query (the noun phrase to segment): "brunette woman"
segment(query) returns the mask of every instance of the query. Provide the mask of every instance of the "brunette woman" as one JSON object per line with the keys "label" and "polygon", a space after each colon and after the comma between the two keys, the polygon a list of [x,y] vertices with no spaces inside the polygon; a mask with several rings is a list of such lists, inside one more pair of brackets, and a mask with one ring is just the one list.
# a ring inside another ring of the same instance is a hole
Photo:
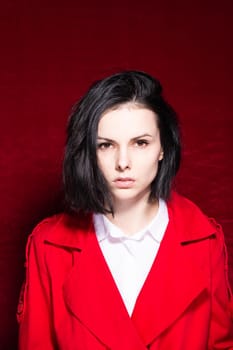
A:
{"label": "brunette woman", "polygon": [[44,220],[35,229],[28,239],[26,264],[27,268],[25,288],[22,292],[18,317],[20,325],[19,350],[105,350],[207,350],[233,349],[232,323],[229,306],[231,294],[227,274],[227,259],[223,233],[220,226],[205,216],[197,206],[172,190],[172,181],[178,170],[180,162],[180,137],[176,113],[164,99],[160,82],[144,72],[126,71],[106,78],[94,84],[75,107],[69,120],[67,141],[64,163],[64,184],[67,207],[64,213]]}

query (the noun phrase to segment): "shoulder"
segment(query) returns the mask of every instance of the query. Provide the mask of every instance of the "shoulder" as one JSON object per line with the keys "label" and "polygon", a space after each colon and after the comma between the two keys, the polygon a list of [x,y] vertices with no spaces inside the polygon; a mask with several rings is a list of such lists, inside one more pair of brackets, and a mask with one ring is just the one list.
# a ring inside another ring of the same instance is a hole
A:
{"label": "shoulder", "polygon": [[92,214],[87,214],[81,213],[74,216],[65,213],[61,213],[50,217],[46,218],[37,224],[33,230],[29,238],[38,243],[41,242],[45,242],[45,241],[60,245],[61,244],[67,244],[72,241],[78,241],[82,235],[84,235],[89,231],[92,224]]}
{"label": "shoulder", "polygon": [[181,210],[185,212],[185,213],[189,213],[198,212],[202,214],[203,216],[203,214],[200,208],[192,201],[186,197],[174,191],[173,191],[168,201],[168,205],[174,210]]}
{"label": "shoulder", "polygon": [[48,217],[39,222],[34,228],[31,234],[31,236],[36,238],[38,239],[42,239],[42,240],[47,237],[48,234],[56,227],[60,227],[62,224],[64,214],[62,213],[61,213],[50,217]]}
{"label": "shoulder", "polygon": [[168,207],[173,214],[176,219],[176,217],[180,217],[184,220],[186,219],[190,220],[201,219],[199,218],[206,219],[204,220],[209,221],[207,217],[203,212],[194,202],[187,198],[182,195],[181,195],[176,192],[172,192],[171,196],[167,202],[168,206]]}
{"label": "shoulder", "polygon": [[217,237],[218,237],[223,235],[221,227],[214,219],[209,217],[193,202],[189,199],[181,195],[176,192],[172,192],[172,194],[167,204],[169,212],[170,218],[184,235],[184,239],[191,240],[196,240],[215,235]]}

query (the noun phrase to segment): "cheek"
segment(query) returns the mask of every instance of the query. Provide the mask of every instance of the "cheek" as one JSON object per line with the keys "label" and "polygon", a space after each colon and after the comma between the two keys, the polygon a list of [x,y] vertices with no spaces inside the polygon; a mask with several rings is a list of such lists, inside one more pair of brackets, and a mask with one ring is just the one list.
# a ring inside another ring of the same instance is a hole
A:
{"label": "cheek", "polygon": [[157,169],[159,161],[159,156],[155,156],[154,154],[150,154],[148,155],[144,155],[142,156],[140,161],[141,165],[142,166],[146,169],[147,168],[153,169]]}
{"label": "cheek", "polygon": [[149,159],[144,159],[144,161],[141,165],[141,171],[145,174],[145,178],[150,178],[151,181],[153,181],[156,176],[158,172],[158,168],[159,162],[157,157],[152,157]]}
{"label": "cheek", "polygon": [[109,170],[109,161],[108,157],[101,155],[102,156],[98,155],[100,156],[97,155],[97,163],[99,168],[105,176],[105,173],[106,175],[108,168]]}

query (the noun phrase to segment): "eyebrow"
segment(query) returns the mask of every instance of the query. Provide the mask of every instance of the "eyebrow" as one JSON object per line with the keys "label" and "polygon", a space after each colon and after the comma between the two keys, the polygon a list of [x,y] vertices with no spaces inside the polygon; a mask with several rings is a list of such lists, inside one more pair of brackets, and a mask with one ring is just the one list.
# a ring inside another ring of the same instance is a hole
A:
{"label": "eyebrow", "polygon": [[[145,134],[140,135],[132,138],[131,140],[135,140],[140,139],[145,137],[149,137],[152,138],[153,136],[149,134],[145,133]],[[110,142],[114,142],[115,141],[106,137],[98,136],[97,139],[100,140],[105,140]]]}

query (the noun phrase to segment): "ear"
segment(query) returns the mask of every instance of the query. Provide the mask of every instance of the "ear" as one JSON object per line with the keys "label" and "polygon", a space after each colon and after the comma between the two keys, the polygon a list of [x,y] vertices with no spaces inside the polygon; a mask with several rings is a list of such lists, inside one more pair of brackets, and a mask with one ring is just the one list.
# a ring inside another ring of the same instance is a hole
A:
{"label": "ear", "polygon": [[159,161],[161,161],[163,159],[164,153],[162,149],[161,150],[159,156]]}

